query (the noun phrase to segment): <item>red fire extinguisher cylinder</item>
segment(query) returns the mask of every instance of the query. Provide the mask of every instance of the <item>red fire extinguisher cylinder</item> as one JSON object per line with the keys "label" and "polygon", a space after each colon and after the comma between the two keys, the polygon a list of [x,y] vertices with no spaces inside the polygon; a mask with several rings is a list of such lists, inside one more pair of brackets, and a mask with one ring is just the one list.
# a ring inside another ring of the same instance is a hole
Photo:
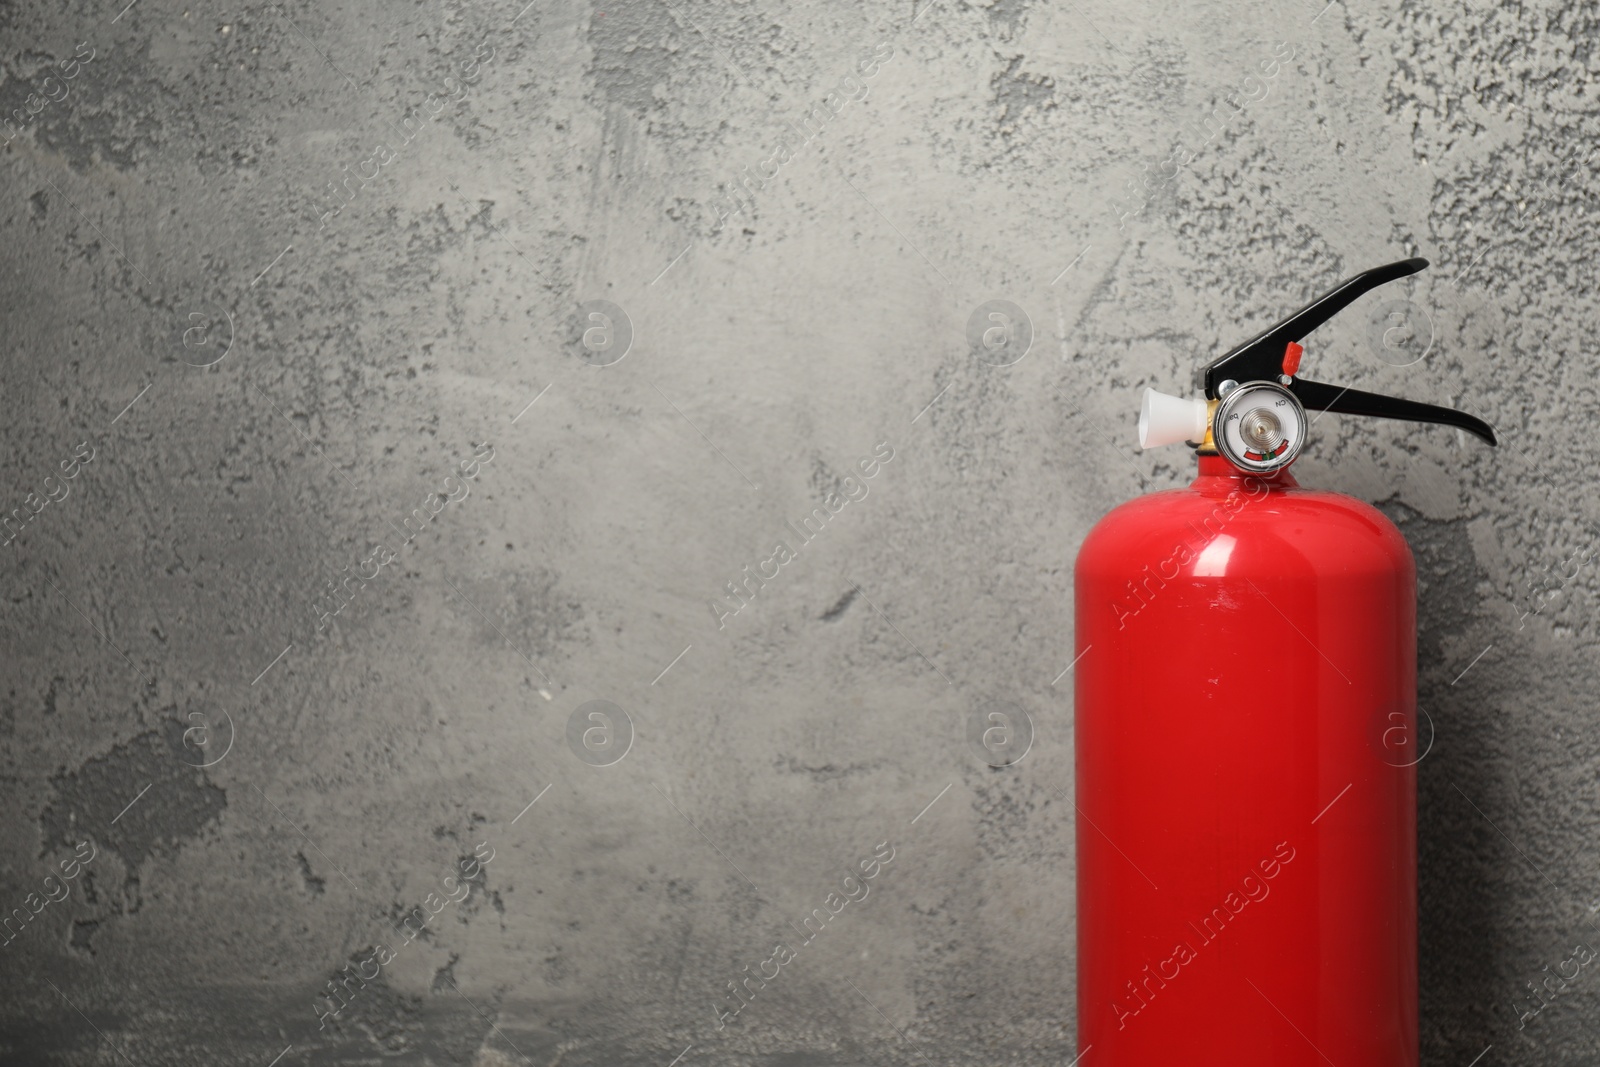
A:
{"label": "red fire extinguisher cylinder", "polygon": [[1289,475],[1247,476],[1220,457],[1207,456],[1190,488],[1144,496],[1113,511],[1090,533],[1077,560],[1076,756],[1078,821],[1079,1051],[1092,1047],[1099,1067],[1147,1067],[1176,1058],[1193,1065],[1312,1067],[1325,1064],[1406,1067],[1417,1064],[1415,775],[1401,736],[1415,737],[1414,565],[1403,537],[1380,512],[1346,496],[1300,489]]}
{"label": "red fire extinguisher cylinder", "polygon": [[1324,1067],[1414,1067],[1418,1064],[1416,798],[1417,728],[1415,567],[1404,537],[1375,507],[1340,494],[1300,488],[1288,471],[1310,436],[1309,410],[1453,425],[1495,444],[1493,429],[1466,412],[1300,379],[1301,338],[1370,289],[1424,269],[1426,261],[1413,258],[1356,275],[1200,371],[1203,399],[1147,392],[1138,428],[1144,448],[1187,441],[1199,451],[1199,474],[1189,487],[1147,495],[1116,508],[1091,530],[1075,562],[1078,1052],[1087,1067]]}

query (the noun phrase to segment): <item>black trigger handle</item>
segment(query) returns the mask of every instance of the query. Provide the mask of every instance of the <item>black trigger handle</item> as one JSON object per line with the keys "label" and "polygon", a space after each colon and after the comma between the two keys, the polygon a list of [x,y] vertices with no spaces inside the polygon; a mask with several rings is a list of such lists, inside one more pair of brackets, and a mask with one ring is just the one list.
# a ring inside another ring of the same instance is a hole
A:
{"label": "black trigger handle", "polygon": [[1202,368],[1200,383],[1207,399],[1220,399],[1217,389],[1223,381],[1232,380],[1240,383],[1259,380],[1275,380],[1281,372],[1286,345],[1300,340],[1365,293],[1388,282],[1419,272],[1428,266],[1427,259],[1411,258],[1371,269],[1355,275],[1271,327],[1263,333]]}

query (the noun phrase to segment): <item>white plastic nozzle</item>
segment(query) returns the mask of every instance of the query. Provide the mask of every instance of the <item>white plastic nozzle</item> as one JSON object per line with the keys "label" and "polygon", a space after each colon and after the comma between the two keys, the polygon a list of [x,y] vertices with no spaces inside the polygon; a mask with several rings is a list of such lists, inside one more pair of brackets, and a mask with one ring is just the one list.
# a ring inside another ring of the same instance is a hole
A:
{"label": "white plastic nozzle", "polygon": [[1185,441],[1200,442],[1204,440],[1207,423],[1208,406],[1205,400],[1175,397],[1147,388],[1144,393],[1138,428],[1141,448],[1152,448]]}

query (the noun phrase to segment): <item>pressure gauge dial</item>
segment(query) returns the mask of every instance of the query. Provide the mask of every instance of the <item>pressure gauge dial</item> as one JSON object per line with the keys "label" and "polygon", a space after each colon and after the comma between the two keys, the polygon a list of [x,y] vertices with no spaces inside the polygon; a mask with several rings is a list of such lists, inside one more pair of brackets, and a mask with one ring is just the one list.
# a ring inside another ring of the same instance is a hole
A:
{"label": "pressure gauge dial", "polygon": [[1238,468],[1255,473],[1268,473],[1284,468],[1295,459],[1305,442],[1307,423],[1303,406],[1295,395],[1275,383],[1256,381],[1243,384],[1229,392],[1219,405],[1214,416],[1213,437],[1219,452]]}

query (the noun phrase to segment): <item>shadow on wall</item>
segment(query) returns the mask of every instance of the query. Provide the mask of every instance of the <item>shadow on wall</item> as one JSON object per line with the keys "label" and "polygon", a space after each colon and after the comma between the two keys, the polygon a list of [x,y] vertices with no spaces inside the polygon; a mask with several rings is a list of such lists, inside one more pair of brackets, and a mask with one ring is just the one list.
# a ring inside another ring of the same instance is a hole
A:
{"label": "shadow on wall", "polygon": [[1522,860],[1472,806],[1499,792],[1506,762],[1490,755],[1495,738],[1493,702],[1483,695],[1498,688],[1485,662],[1452,687],[1463,665],[1447,650],[1460,645],[1453,639],[1481,629],[1478,587],[1485,579],[1473,554],[1464,521],[1431,521],[1400,502],[1378,505],[1408,539],[1416,562],[1418,587],[1418,705],[1433,719],[1433,745],[1418,767],[1419,953],[1420,1030],[1423,1061],[1470,1061],[1496,1033],[1504,1032],[1514,964],[1508,933],[1518,906],[1505,872]]}

